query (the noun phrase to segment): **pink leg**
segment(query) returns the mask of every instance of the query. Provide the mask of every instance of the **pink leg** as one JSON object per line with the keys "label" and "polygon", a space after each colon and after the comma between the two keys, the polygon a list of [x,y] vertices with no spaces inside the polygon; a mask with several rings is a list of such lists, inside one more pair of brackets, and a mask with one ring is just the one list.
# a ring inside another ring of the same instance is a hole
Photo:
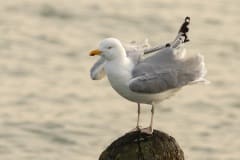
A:
{"label": "pink leg", "polygon": [[152,103],[151,113],[151,117],[150,126],[146,128],[141,129],[141,132],[149,134],[152,134],[153,130],[153,122],[154,110],[154,106]]}

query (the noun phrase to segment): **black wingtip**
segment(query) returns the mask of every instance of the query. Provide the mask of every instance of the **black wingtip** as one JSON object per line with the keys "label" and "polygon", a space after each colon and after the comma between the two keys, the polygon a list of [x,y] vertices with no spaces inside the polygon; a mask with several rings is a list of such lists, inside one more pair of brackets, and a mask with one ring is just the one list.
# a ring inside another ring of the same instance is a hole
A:
{"label": "black wingtip", "polygon": [[185,18],[185,19],[179,30],[179,33],[183,33],[182,34],[185,38],[184,39],[184,43],[188,42],[189,41],[190,41],[187,35],[187,34],[189,31],[190,17],[188,16],[186,17]]}
{"label": "black wingtip", "polygon": [[186,17],[185,18],[185,22],[191,23],[190,22],[190,17],[188,16]]}

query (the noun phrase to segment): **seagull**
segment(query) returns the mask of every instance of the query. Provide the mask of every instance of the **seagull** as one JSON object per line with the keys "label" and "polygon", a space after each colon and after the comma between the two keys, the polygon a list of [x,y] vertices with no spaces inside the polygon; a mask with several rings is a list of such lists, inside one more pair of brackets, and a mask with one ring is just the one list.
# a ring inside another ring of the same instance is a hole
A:
{"label": "seagull", "polygon": [[[159,46],[151,48],[147,42],[140,44],[133,42],[125,45],[115,38],[106,38],[99,43],[98,49],[92,50],[88,55],[93,56],[99,55],[100,59],[95,63],[91,69],[90,73],[92,80],[99,80],[106,76],[108,79],[113,89],[120,95],[130,101],[137,103],[138,109],[137,124],[135,129],[150,134],[153,132],[153,123],[154,107],[159,103],[172,96],[178,91],[185,86],[202,82],[209,82],[204,78],[206,74],[206,70],[203,56],[199,54],[190,57],[186,57],[186,50],[183,44],[189,41],[187,35],[190,18],[186,17],[184,22],[179,31],[177,36],[174,41],[163,46]],[[147,104],[151,105],[151,118],[149,127],[141,129],[139,124],[140,116],[140,104]]]}

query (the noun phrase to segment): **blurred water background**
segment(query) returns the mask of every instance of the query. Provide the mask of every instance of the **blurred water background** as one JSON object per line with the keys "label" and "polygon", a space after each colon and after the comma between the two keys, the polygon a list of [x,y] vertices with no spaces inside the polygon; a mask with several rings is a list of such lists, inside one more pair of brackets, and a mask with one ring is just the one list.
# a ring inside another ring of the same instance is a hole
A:
{"label": "blurred water background", "polygon": [[[240,154],[240,62],[240,28],[239,30],[240,20],[240,0],[208,0],[194,1],[180,0],[176,1],[170,0],[115,1],[107,0],[102,1],[92,0],[0,0],[0,7],[0,156],[0,160],[59,160],[63,159],[74,160],[96,160],[103,149],[113,140],[135,127],[137,112],[137,105],[122,98],[109,86],[108,80],[96,81],[91,81],[89,75],[89,69],[96,59],[88,56],[89,50],[96,48],[99,41],[107,37],[115,37],[124,42],[135,40],[143,41],[147,37],[152,45],[169,42],[176,36],[177,31],[185,16],[191,16],[190,35],[191,42],[186,45],[189,54],[201,53],[205,56],[208,72],[207,78],[213,83],[209,85],[197,85],[186,87],[170,99],[164,102],[156,108],[155,121],[155,128],[166,132],[175,137],[184,151],[186,159],[197,160],[240,160]],[[143,105],[142,125],[147,126],[150,119],[150,107]]]}

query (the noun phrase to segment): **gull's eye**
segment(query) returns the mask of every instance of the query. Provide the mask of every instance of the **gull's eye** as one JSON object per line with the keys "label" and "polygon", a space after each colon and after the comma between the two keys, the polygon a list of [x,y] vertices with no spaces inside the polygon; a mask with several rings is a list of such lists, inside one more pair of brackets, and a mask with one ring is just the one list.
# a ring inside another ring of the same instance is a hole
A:
{"label": "gull's eye", "polygon": [[108,46],[110,47],[107,47],[107,49],[112,49],[112,46]]}

